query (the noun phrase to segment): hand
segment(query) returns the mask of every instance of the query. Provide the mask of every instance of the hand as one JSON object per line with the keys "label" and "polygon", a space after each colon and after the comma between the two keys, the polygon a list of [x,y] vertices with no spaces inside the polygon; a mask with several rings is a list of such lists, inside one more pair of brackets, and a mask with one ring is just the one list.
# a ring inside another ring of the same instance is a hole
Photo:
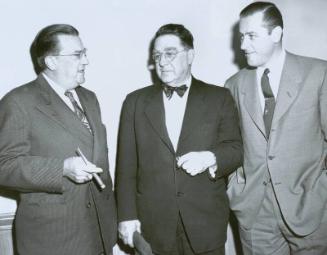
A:
{"label": "hand", "polygon": [[67,177],[71,180],[77,183],[84,183],[89,181],[93,178],[92,173],[99,173],[103,172],[103,170],[92,163],[88,161],[87,161],[86,165],[85,163],[82,159],[81,157],[71,157],[64,160],[63,176]]}
{"label": "hand", "polygon": [[192,176],[194,176],[203,172],[210,167],[212,167],[216,166],[216,158],[214,154],[212,152],[208,151],[202,151],[198,152],[190,152],[186,154],[185,154],[178,158],[177,163],[178,167],[179,167],[183,168],[186,172]]}
{"label": "hand", "polygon": [[133,248],[134,248],[133,237],[134,232],[136,231],[140,233],[141,233],[141,224],[139,220],[130,220],[128,221],[123,221],[119,223],[118,228],[119,237],[121,238],[124,244],[128,245]]}

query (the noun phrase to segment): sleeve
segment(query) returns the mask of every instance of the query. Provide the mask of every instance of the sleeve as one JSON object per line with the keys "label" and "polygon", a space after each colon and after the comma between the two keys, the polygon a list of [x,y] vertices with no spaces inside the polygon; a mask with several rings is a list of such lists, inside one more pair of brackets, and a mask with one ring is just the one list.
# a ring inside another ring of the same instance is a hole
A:
{"label": "sleeve", "polygon": [[30,137],[29,131],[31,124],[26,111],[11,97],[4,97],[0,102],[0,186],[23,192],[39,192],[62,193],[63,179],[62,173],[63,171],[63,161],[55,158],[46,158],[35,155],[30,155],[31,143],[33,137]]}
{"label": "sleeve", "polygon": [[116,183],[117,206],[118,212],[118,220],[119,222],[128,220],[137,219],[136,194],[137,161],[137,151],[134,122],[134,111],[135,107],[132,98],[127,97],[124,102],[122,107],[119,130],[117,154]]}
{"label": "sleeve", "polygon": [[214,147],[211,151],[215,154],[218,168],[216,172],[216,179],[228,175],[242,165],[243,161],[243,145],[240,131],[238,111],[234,101],[229,91],[227,89],[224,99],[225,99],[222,107],[220,111],[222,112],[222,119],[218,130],[216,142]]}
{"label": "sleeve", "polygon": [[319,99],[320,117],[322,129],[324,136],[325,141],[327,142],[327,64],[326,66],[322,83],[321,90],[319,94]]}

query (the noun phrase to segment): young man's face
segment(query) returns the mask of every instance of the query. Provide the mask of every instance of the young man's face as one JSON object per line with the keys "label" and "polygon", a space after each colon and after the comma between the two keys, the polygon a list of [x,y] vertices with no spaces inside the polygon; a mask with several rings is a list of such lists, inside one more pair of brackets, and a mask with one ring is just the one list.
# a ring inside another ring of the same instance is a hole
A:
{"label": "young man's face", "polygon": [[173,86],[178,86],[182,84],[189,77],[191,70],[191,64],[193,60],[193,50],[185,48],[182,44],[180,38],[174,35],[167,34],[160,36],[155,40],[153,52],[153,56],[155,60],[156,73],[162,82],[168,85]]}
{"label": "young man's face", "polygon": [[244,53],[247,60],[248,65],[254,67],[258,67],[263,66],[269,61],[273,54],[275,47],[275,43],[272,35],[264,25],[263,19],[263,14],[259,12],[252,15],[245,17],[241,17],[239,25],[239,30],[241,38],[241,49]]}

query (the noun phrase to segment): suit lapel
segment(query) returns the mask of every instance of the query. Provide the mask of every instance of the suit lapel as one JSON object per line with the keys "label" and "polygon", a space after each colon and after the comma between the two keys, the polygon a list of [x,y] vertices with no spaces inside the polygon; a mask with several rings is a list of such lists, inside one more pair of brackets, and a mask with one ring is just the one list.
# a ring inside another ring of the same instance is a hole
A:
{"label": "suit lapel", "polygon": [[61,99],[51,87],[43,77],[41,74],[36,81],[39,87],[39,100],[36,104],[36,108],[44,114],[49,118],[64,128],[64,130],[70,133],[81,140],[86,143],[90,143],[91,139],[90,138],[90,132],[83,125],[77,117],[65,103]]}
{"label": "suit lapel", "polygon": [[261,109],[261,106],[258,91],[257,84],[256,69],[252,69],[247,72],[242,85],[242,93],[244,96],[244,101],[245,107],[252,119],[255,124],[260,131],[265,137],[265,127],[263,119],[263,113]]}
{"label": "suit lapel", "polygon": [[175,153],[173,146],[170,140],[166,126],[165,119],[165,113],[162,95],[162,91],[159,84],[155,84],[153,89],[148,95],[146,99],[145,106],[145,114],[148,120],[163,142],[169,149],[172,153]]}
{"label": "suit lapel", "polygon": [[101,123],[101,117],[96,111],[95,105],[94,105],[90,102],[89,98],[86,93],[86,91],[80,87],[79,87],[75,89],[75,90],[79,98],[80,102],[83,107],[84,112],[91,127],[93,134],[93,151],[92,162],[98,162],[98,157],[103,154],[103,147],[100,145],[104,143],[103,142],[102,139],[106,139],[106,134],[105,130],[102,129],[106,128],[100,124]]}
{"label": "suit lapel", "polygon": [[194,127],[198,126],[199,123],[201,118],[202,118],[205,113],[203,110],[205,95],[202,88],[201,89],[201,85],[196,79],[192,78],[192,81],[187,101],[181,131],[177,147],[177,151],[179,151],[181,145],[184,140],[191,134],[194,129]]}
{"label": "suit lapel", "polygon": [[302,77],[301,76],[301,68],[298,64],[295,57],[292,54],[286,53],[286,57],[281,77],[276,103],[272,125],[276,124],[289,108],[296,97],[301,86]]}

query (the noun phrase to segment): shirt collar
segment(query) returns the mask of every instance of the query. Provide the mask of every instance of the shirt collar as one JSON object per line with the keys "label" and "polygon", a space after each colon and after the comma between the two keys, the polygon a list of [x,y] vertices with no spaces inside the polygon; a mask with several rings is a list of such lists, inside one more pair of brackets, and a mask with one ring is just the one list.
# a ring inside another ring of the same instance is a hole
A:
{"label": "shirt collar", "polygon": [[[54,81],[44,73],[42,73],[42,74],[51,87],[53,88],[58,95],[64,95],[64,94],[67,90],[65,89],[57,83]],[[71,90],[69,91],[71,91],[75,90],[73,89]]]}
{"label": "shirt collar", "polygon": [[261,77],[265,69],[268,68],[270,72],[270,73],[277,74],[281,74],[283,67],[283,65],[285,61],[286,53],[283,47],[281,51],[281,52],[268,61],[264,66],[261,66],[257,68],[257,73],[258,77]]}

